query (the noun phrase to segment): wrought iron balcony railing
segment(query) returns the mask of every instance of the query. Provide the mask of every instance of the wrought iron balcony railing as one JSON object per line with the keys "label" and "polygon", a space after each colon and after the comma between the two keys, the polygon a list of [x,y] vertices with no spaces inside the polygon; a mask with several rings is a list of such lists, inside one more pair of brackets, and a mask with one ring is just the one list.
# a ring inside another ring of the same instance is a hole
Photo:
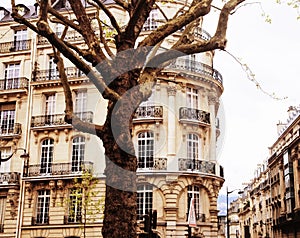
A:
{"label": "wrought iron balcony railing", "polygon": [[13,52],[20,51],[30,50],[31,46],[31,40],[22,40],[20,41],[16,41],[6,42],[0,43],[0,53],[9,53]]}
{"label": "wrought iron balcony railing", "polygon": [[[31,122],[31,126],[34,127],[56,126],[63,125],[68,125],[65,121],[65,114],[54,114],[52,115],[48,115],[32,116]],[[77,116],[83,121],[92,123],[93,119],[93,112],[90,111],[86,112],[78,112],[74,114]]]}
{"label": "wrought iron balcony railing", "polygon": [[210,66],[200,62],[188,58],[184,58],[180,57],[182,58],[178,58],[175,60],[168,66],[165,68],[176,69],[183,71],[187,71],[210,77],[217,81],[222,85],[223,84],[223,80],[222,76],[218,71],[214,69]]}
{"label": "wrought iron balcony railing", "polygon": [[5,125],[3,123],[0,127],[0,136],[5,136],[20,135],[22,133],[21,124],[19,123],[13,123],[15,124],[7,125],[9,124]]}
{"label": "wrought iron balcony railing", "polygon": [[49,215],[45,215],[41,214],[43,215],[39,215],[36,217],[32,217],[32,225],[48,225],[49,223]]}
{"label": "wrought iron balcony railing", "polygon": [[[59,80],[60,78],[59,73],[57,69],[48,69],[44,70],[38,70],[33,80],[36,81],[44,81],[55,80]],[[64,69],[66,70],[65,71],[67,78],[80,78],[85,76],[85,74],[77,68],[75,67],[68,67]]]}
{"label": "wrought iron balcony railing", "polygon": [[160,170],[167,170],[167,158],[148,158],[148,161],[139,161],[138,166],[139,169],[143,169]]}
{"label": "wrought iron balcony railing", "polygon": [[27,88],[28,84],[28,79],[24,77],[18,77],[18,78],[0,79],[0,91],[5,90],[18,89],[22,89]]}
{"label": "wrought iron balcony railing", "polygon": [[3,185],[9,185],[14,184],[18,185],[20,181],[20,173],[14,172],[4,172],[0,173],[0,186]]}
{"label": "wrought iron balcony railing", "polygon": [[210,124],[210,113],[200,110],[191,108],[183,107],[182,106],[179,110],[179,119],[181,120],[190,121],[194,121],[203,123]]}
{"label": "wrought iron balcony railing", "polygon": [[142,106],[138,107],[134,115],[134,119],[162,119],[163,115],[163,107],[161,106]]}
{"label": "wrought iron balcony railing", "polygon": [[50,175],[48,176],[72,175],[76,175],[81,173],[82,172],[87,171],[92,172],[93,167],[93,163],[86,161],[88,162],[70,163],[51,163],[46,166],[48,167],[46,167],[41,164],[29,165],[26,169],[25,167],[24,177],[28,177],[45,176],[45,174]]}
{"label": "wrought iron balcony railing", "polygon": [[214,162],[201,160],[185,158],[179,158],[178,163],[179,161],[178,169],[179,167],[179,171],[187,171],[189,170],[202,173],[215,174],[216,174],[216,165]]}
{"label": "wrought iron balcony railing", "polygon": [[64,216],[64,224],[68,224],[73,223],[71,224],[77,223],[81,223],[82,221],[82,215],[67,215],[69,216]]}

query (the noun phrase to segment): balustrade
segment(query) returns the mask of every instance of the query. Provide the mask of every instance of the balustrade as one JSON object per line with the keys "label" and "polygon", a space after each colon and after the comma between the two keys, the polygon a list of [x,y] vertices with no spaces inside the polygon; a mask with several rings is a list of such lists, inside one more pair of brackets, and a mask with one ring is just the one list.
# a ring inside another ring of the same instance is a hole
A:
{"label": "balustrade", "polygon": [[19,184],[20,178],[20,174],[16,172],[4,172],[0,173],[0,185],[13,184]]}
{"label": "balustrade", "polygon": [[134,119],[151,118],[162,118],[163,116],[163,107],[161,106],[141,106],[139,107],[138,107],[134,115]]}
{"label": "balustrade", "polygon": [[204,123],[209,124],[210,124],[210,113],[200,110],[191,108],[183,107],[182,106],[179,110],[179,118],[180,120],[195,121]]}
{"label": "balustrade", "polygon": [[9,53],[13,52],[20,51],[30,50],[31,46],[31,40],[22,40],[20,41],[16,41],[6,42],[0,43],[0,53]]}
{"label": "balustrade", "polygon": [[4,79],[0,79],[0,90],[5,90],[18,89],[22,89],[27,87],[28,85],[28,79],[24,77],[20,77],[16,78],[12,78]]}

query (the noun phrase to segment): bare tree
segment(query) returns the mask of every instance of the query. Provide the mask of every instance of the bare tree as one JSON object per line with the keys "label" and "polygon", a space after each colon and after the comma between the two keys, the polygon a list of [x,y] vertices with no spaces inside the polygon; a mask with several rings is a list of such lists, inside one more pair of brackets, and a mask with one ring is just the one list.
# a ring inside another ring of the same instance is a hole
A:
{"label": "bare tree", "polygon": [[[65,95],[66,111],[65,120],[81,131],[97,135],[102,141],[105,149],[106,165],[105,173],[107,182],[105,203],[104,220],[102,234],[104,238],[136,237],[136,177],[137,163],[131,133],[133,113],[142,101],[146,100],[151,94],[151,89],[155,82],[156,75],[161,71],[165,62],[184,54],[192,54],[225,48],[227,26],[230,13],[236,9],[244,0],[229,0],[224,2],[220,12],[219,19],[215,33],[208,41],[196,41],[190,36],[201,18],[209,13],[212,7],[212,0],[192,0],[170,19],[164,13],[165,21],[137,44],[138,38],[151,11],[155,8],[161,11],[157,0],[114,0],[114,5],[129,16],[128,21],[125,26],[120,26],[116,17],[107,5],[100,0],[93,0],[87,1],[94,6],[98,12],[104,13],[110,22],[106,23],[99,17],[97,18],[99,26],[100,38],[94,31],[87,13],[82,1],[74,0],[67,0],[74,14],[74,19],[70,19],[64,16],[51,5],[51,1],[45,0],[38,1],[40,10],[37,22],[33,23],[20,15],[14,1],[12,0],[13,16],[15,21],[25,25],[39,35],[44,36],[53,46],[56,61]],[[70,88],[64,70],[64,61],[62,55],[68,59],[80,70],[86,75],[108,102],[106,110],[106,122],[102,125],[97,125],[81,121],[73,112],[73,105]],[[182,34],[173,45],[170,51],[161,52],[157,50],[162,41],[174,33],[183,29]],[[85,47],[79,47],[64,39],[66,34],[69,29],[75,30],[83,36]],[[61,36],[57,36],[51,28],[50,21],[57,21],[65,26],[64,31]],[[105,27],[109,27],[114,33],[114,41],[109,41],[105,34]]]}

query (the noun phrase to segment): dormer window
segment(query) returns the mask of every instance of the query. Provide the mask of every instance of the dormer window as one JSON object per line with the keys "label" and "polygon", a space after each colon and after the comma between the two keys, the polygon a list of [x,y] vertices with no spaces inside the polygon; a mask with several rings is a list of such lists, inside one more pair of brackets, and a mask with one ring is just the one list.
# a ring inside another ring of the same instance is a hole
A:
{"label": "dormer window", "polygon": [[0,20],[1,20],[6,16],[9,14],[9,10],[8,12],[5,8],[1,7],[0,8]]}

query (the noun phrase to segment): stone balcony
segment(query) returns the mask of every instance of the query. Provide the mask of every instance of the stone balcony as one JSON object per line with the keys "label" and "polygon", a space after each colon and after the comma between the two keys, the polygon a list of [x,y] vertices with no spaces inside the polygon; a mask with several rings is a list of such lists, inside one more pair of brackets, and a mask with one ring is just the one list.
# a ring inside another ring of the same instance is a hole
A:
{"label": "stone balcony", "polygon": [[26,51],[31,49],[31,40],[22,40],[20,41],[13,41],[0,43],[0,53],[9,53],[21,51]]}
{"label": "stone balcony", "polygon": [[0,175],[0,187],[5,186],[18,185],[19,187],[20,179],[20,173],[14,172],[1,172]]}

